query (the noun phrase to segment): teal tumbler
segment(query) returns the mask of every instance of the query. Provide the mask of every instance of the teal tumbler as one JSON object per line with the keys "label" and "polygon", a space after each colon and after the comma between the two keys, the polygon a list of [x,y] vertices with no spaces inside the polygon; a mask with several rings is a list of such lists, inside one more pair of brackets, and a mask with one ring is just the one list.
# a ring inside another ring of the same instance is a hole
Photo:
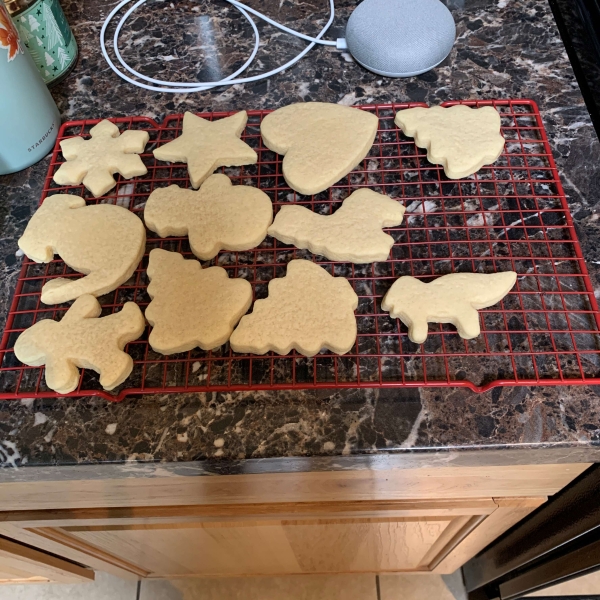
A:
{"label": "teal tumbler", "polygon": [[60,125],[60,115],[55,103],[29,53],[25,50],[11,19],[3,3],[0,0],[0,175],[19,171],[39,161],[52,151]]}

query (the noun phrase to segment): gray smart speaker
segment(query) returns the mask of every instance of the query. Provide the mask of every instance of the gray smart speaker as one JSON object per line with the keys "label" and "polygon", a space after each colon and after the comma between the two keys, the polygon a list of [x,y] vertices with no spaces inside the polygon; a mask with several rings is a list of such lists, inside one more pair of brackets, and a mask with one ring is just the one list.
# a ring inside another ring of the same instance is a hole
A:
{"label": "gray smart speaker", "polygon": [[439,0],[364,0],[353,12],[348,20],[346,32],[346,43],[349,51],[357,62],[369,70],[381,75],[393,77],[407,77],[424,73],[439,64],[449,53],[455,41],[456,30],[454,20],[448,8]]}

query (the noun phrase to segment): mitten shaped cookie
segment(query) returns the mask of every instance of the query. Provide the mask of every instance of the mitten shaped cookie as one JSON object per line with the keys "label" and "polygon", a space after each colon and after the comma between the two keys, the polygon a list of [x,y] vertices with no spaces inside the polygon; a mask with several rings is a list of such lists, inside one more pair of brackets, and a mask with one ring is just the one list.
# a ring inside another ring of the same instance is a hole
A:
{"label": "mitten shaped cookie", "polygon": [[354,311],[358,305],[358,297],[347,280],[342,277],[333,277],[323,268],[309,261],[297,259],[288,263],[286,276],[270,280],[268,287],[268,298],[255,301],[252,313],[244,316],[230,338],[231,349],[237,352],[263,354],[271,350],[283,355],[294,349],[306,356],[313,356],[325,347],[338,354],[345,354],[353,347],[357,334],[357,326]]}
{"label": "mitten shaped cookie", "polygon": [[410,340],[419,344],[424,343],[428,334],[428,322],[441,323],[450,323],[456,326],[460,336],[465,339],[471,339],[480,335],[480,326],[478,310],[492,306],[501,300],[512,288],[516,281],[517,274],[512,271],[489,274],[469,273],[457,273],[445,275],[427,283],[409,276],[400,277],[387,292],[382,302],[382,310],[389,311],[392,318],[398,318],[409,328],[408,335]]}
{"label": "mitten shaped cookie", "polygon": [[66,394],[76,389],[79,382],[79,368],[92,369],[100,374],[100,384],[107,390],[113,389],[122,383],[131,373],[133,366],[133,358],[123,351],[126,344],[140,337],[145,327],[144,318],[138,306],[132,302],[127,302],[120,312],[100,318],[101,306],[92,295],[84,295],[77,299],[59,322],[48,320],[39,321],[23,332],[17,339],[14,349],[15,355],[21,362],[30,366],[45,366],[45,376],[48,387],[59,393]]}
{"label": "mitten shaped cookie", "polygon": [[295,205],[284,205],[277,214],[273,224],[269,228],[268,233],[283,243],[292,244],[301,249],[306,249],[335,261],[347,261],[360,264],[386,260],[394,241],[392,236],[383,232],[382,227],[398,226],[402,221],[405,208],[396,200],[368,189],[361,189],[352,193],[332,215],[320,215],[303,206]]}
{"label": "mitten shaped cookie", "polygon": [[291,104],[266,115],[261,124],[261,135],[266,146],[273,151],[284,156],[282,168],[285,180],[291,188],[302,194],[313,195],[325,190],[345,176],[365,158],[373,144],[378,125],[378,119],[374,114],[355,108],[334,104],[314,102]]}
{"label": "mitten shaped cookie", "polygon": [[206,180],[198,191],[180,188],[176,185],[155,189],[148,198],[144,213],[144,220],[149,229],[156,232],[162,237],[188,235],[192,252],[202,260],[210,260],[222,249],[236,251],[250,250],[260,244],[267,235],[267,230],[272,221],[272,203],[268,196],[259,189],[249,186],[233,186],[229,178],[222,174],[214,174]]}
{"label": "mitten shaped cookie", "polygon": [[154,156],[158,159],[163,161],[187,163],[192,186],[196,188],[220,166],[238,166],[255,164],[258,159],[256,152],[247,144],[240,139],[248,118],[244,110],[231,116],[213,121],[208,121],[189,112],[184,113],[182,133],[178,138],[161,146],[153,151]]}
{"label": "mitten shaped cookie", "polygon": [[252,287],[245,279],[229,278],[226,270],[220,267],[202,268],[197,260],[185,260],[181,254],[154,248],[150,253],[147,273],[150,280],[148,293],[152,299],[144,314],[153,327],[148,342],[157,353],[168,354],[187,351],[198,346],[204,350],[211,350],[225,343],[229,338],[235,326],[252,302]]}
{"label": "mitten shaped cookie", "polygon": [[41,299],[46,305],[66,302],[85,294],[101,295],[113,290],[130,278],[143,256],[146,238],[144,225],[136,215],[124,208],[109,204],[86,205],[85,200],[78,196],[59,194],[47,197],[31,218],[22,237],[18,241],[19,248],[32,260],[41,263],[50,262],[57,253],[69,267],[87,276],[82,278],[55,278],[47,282],[42,289]]}
{"label": "mitten shaped cookie", "polygon": [[407,136],[414,137],[416,145],[428,151],[427,157],[430,163],[442,165],[447,176],[452,179],[459,179],[475,173],[484,165],[490,164],[497,160],[504,148],[504,139],[500,132],[501,126],[500,116],[494,107],[471,108],[464,105],[455,105],[447,108],[438,106],[430,108],[418,107],[402,110],[396,114],[395,122]]}
{"label": "mitten shaped cookie", "polygon": [[81,183],[96,197],[102,196],[117,184],[112,174],[119,173],[126,179],[147,174],[147,169],[138,154],[142,153],[149,139],[149,134],[145,131],[128,130],[121,133],[115,124],[104,119],[90,130],[91,139],[85,139],[79,136],[60,141],[61,150],[66,162],[62,164],[53,176],[54,181],[60,185],[77,185]]}

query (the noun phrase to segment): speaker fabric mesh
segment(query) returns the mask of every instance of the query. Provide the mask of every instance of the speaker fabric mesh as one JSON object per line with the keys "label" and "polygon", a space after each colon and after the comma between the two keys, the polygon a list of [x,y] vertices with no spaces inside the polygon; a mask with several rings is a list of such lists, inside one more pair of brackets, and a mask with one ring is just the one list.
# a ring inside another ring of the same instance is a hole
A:
{"label": "speaker fabric mesh", "polygon": [[357,61],[366,68],[381,75],[396,77],[413,76],[427,71],[439,64],[449,53],[455,41],[456,30],[454,20],[450,12],[440,0],[364,0],[354,11],[348,21],[346,32],[346,41],[349,51]]}

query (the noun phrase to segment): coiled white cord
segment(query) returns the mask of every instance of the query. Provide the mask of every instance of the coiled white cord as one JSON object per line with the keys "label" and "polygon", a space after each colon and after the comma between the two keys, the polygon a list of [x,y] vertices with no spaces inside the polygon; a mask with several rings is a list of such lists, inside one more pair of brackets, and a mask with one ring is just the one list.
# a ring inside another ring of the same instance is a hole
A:
{"label": "coiled white cord", "polygon": [[[334,0],[329,0],[330,8],[330,16],[326,24],[315,38],[303,34],[274,21],[261,13],[236,0],[224,0],[238,9],[251,25],[254,33],[254,47],[248,60],[234,73],[218,81],[182,83],[183,82],[164,81],[146,76],[133,69],[125,62],[118,48],[118,40],[122,28],[131,14],[148,0],[139,0],[124,13],[117,25],[113,38],[113,46],[116,57],[124,69],[138,78],[155,85],[149,85],[130,77],[116,66],[109,56],[105,44],[105,37],[107,28],[118,12],[133,0],[122,0],[110,13],[103,24],[100,34],[101,51],[110,68],[123,79],[136,86],[152,91],[175,93],[186,93],[210,90],[215,87],[258,81],[272,76],[292,66],[300,60],[317,44],[335,46],[339,44],[335,41],[326,41],[321,39],[333,22],[334,16]],[[283,65],[265,73],[246,78],[235,78],[247,69],[254,59],[258,51],[260,39],[258,29],[249,12],[285,32],[310,42],[308,46],[294,58]]]}

